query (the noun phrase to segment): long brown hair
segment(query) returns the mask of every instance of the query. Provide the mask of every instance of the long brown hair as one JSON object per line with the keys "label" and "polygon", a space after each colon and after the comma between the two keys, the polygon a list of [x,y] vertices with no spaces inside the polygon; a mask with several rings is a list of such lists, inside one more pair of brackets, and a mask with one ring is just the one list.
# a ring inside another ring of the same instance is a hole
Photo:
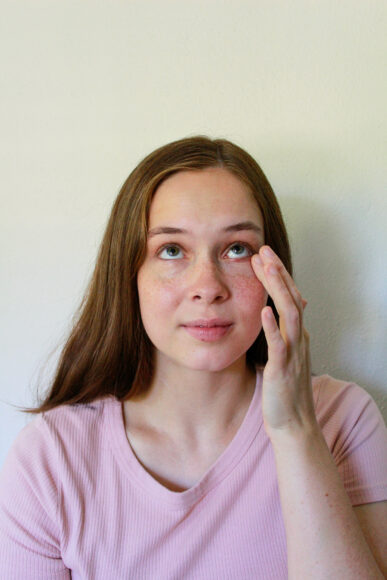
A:
{"label": "long brown hair", "polygon": [[[292,273],[291,258],[288,237],[277,200],[265,175],[255,160],[243,149],[227,140],[196,136],[175,141],[159,148],[143,159],[125,181],[113,206],[99,251],[95,267],[84,297],[77,311],[73,328],[62,351],[51,387],[45,398],[38,407],[25,410],[31,413],[43,412],[63,404],[88,403],[102,396],[111,394],[121,401],[147,391],[153,375],[153,347],[145,331],[141,320],[137,287],[137,273],[145,258],[149,209],[155,191],[164,179],[174,173],[184,170],[200,170],[210,167],[223,167],[241,179],[251,190],[261,210],[264,222],[265,242],[278,254],[288,271]],[[267,344],[262,330],[254,343],[247,351],[246,358],[249,365],[267,363]],[[278,314],[270,297],[268,301],[278,321]]]}

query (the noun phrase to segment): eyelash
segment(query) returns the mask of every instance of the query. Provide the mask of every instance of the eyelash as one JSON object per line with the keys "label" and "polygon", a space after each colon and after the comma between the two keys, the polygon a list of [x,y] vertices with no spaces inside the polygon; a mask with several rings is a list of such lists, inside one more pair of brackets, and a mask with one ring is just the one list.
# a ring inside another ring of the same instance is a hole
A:
{"label": "eyelash", "polygon": [[[230,249],[236,246],[240,246],[246,248],[250,252],[250,256],[257,252],[249,245],[250,244],[239,242],[235,242],[228,248]],[[181,249],[180,245],[175,243],[169,243],[161,247],[157,253],[158,257],[165,249],[172,247]],[[174,257],[171,258],[167,259],[161,258],[162,260],[167,261],[172,261],[178,259]],[[247,256],[243,256],[241,257],[245,257]]]}

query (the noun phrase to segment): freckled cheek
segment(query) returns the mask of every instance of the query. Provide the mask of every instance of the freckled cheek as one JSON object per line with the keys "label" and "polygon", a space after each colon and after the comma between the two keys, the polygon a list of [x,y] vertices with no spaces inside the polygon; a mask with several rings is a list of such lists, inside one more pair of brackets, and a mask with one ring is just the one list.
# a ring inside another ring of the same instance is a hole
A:
{"label": "freckled cheek", "polygon": [[[138,279],[138,286],[141,306],[145,306],[149,310],[155,311],[160,308],[167,311],[168,307],[172,307],[181,299],[184,286],[184,279],[177,280],[175,275],[161,275],[145,273],[142,276],[139,272]],[[233,302],[243,311],[252,315],[259,314],[262,309],[266,304],[268,295],[264,287],[251,270],[251,273],[246,274],[231,275],[227,277],[226,285],[230,291]]]}
{"label": "freckled cheek", "polygon": [[167,279],[157,276],[142,276],[138,275],[138,287],[140,303],[141,307],[153,311],[151,312],[166,310],[168,306],[173,304],[176,297],[176,281],[171,279]]}
{"label": "freckled cheek", "polygon": [[240,277],[234,280],[233,287],[233,294],[239,305],[244,311],[255,315],[259,314],[267,302],[268,295],[262,283],[255,277]]}

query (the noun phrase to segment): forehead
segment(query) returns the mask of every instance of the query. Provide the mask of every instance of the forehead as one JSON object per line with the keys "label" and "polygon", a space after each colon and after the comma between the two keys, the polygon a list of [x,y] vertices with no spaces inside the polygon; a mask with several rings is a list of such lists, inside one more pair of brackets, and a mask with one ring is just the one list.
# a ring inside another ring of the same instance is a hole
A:
{"label": "forehead", "polygon": [[181,220],[187,224],[195,221],[208,222],[215,219],[222,220],[236,219],[245,220],[254,220],[259,225],[263,224],[262,216],[257,202],[248,186],[231,172],[223,168],[216,167],[197,171],[180,171],[172,175],[162,182],[155,192],[150,208],[149,223],[150,227],[161,224],[168,225],[165,220]]}

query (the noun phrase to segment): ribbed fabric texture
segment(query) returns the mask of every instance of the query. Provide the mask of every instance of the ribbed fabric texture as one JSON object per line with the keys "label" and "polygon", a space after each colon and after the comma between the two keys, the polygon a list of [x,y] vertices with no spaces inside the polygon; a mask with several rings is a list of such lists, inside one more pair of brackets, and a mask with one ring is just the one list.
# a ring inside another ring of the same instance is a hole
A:
{"label": "ribbed fabric texture", "polygon": [[[114,397],[106,397],[89,405],[63,406],[38,416],[22,430],[9,453],[0,478],[0,579],[5,580],[65,579],[82,580],[253,580],[279,580],[287,578],[286,536],[283,522],[272,447],[264,429],[261,409],[262,377],[258,371],[256,389],[243,423],[227,448],[197,484],[184,492],[173,492],[162,486],[144,469],[132,450],[126,435],[121,404]],[[317,416],[351,502],[355,505],[387,499],[387,467],[386,463],[387,433],[383,419],[374,401],[361,387],[323,375],[312,379]]]}

